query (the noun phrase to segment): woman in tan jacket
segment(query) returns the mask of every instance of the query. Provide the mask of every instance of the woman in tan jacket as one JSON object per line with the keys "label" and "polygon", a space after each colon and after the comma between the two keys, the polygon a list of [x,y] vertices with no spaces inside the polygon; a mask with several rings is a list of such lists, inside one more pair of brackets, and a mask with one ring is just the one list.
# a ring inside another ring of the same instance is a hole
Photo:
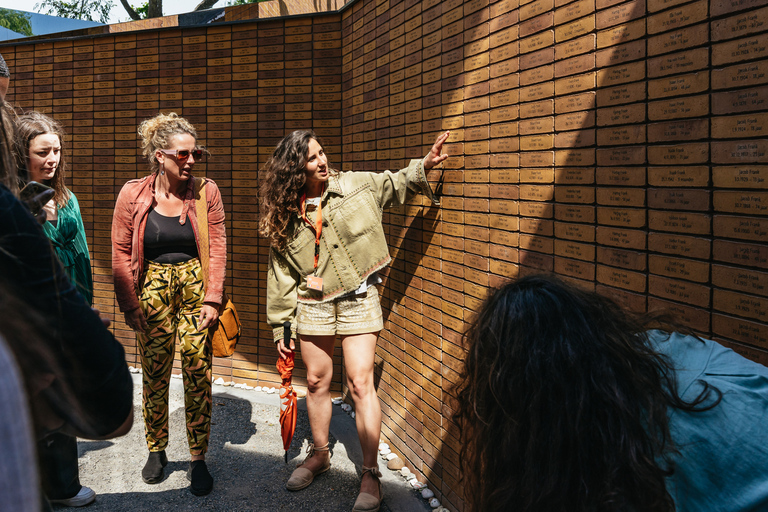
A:
{"label": "woman in tan jacket", "polygon": [[[295,131],[280,141],[266,167],[267,177],[262,186],[262,216],[259,230],[271,243],[267,291],[267,313],[279,354],[284,358],[294,351],[297,335],[307,371],[308,391],[307,404],[313,438],[307,459],[293,473],[285,487],[290,490],[300,490],[311,484],[315,476],[330,469],[328,434],[331,416],[330,387],[333,371],[332,357],[336,336],[341,337],[348,386],[355,405],[357,429],[363,453],[363,471],[361,489],[353,510],[360,512],[378,511],[382,498],[377,453],[381,424],[381,410],[373,380],[374,358],[378,335],[384,324],[376,286],[381,281],[377,273],[391,261],[382,225],[382,210],[405,202],[420,191],[437,204],[424,172],[448,158],[440,153],[448,133],[440,135],[426,157],[397,172],[338,172],[331,169],[321,143],[312,131]],[[289,323],[292,331],[289,347],[283,342],[283,330]]]}

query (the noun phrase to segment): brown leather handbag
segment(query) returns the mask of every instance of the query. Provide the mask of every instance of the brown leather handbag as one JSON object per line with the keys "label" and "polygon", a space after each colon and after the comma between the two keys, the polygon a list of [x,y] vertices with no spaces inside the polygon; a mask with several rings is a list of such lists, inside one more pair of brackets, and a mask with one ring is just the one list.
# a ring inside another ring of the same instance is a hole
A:
{"label": "brown leather handbag", "polygon": [[[241,335],[241,323],[235,306],[224,291],[222,297],[222,303],[219,309],[219,316],[216,324],[209,329],[209,338],[211,342],[214,356],[219,357],[227,357],[232,355]],[[208,208],[204,186],[205,180],[198,177],[196,185],[196,209],[199,234],[200,257],[204,280],[207,286],[209,263],[209,236],[207,212]]]}

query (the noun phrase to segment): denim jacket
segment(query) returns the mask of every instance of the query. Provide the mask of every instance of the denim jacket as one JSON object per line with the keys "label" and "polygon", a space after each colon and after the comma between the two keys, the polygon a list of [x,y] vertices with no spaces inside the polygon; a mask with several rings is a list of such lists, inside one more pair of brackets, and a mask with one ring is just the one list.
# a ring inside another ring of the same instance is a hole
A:
{"label": "denim jacket", "polygon": [[306,278],[314,272],[315,231],[298,213],[292,221],[290,238],[283,253],[271,248],[267,284],[267,321],[273,328],[274,341],[283,338],[283,322],[290,322],[293,336],[295,337],[294,317],[297,303],[316,303],[327,302],[356,289],[372,274],[384,268],[391,260],[382,224],[382,210],[386,208],[403,204],[420,191],[435,204],[439,204],[427,180],[422,160],[412,160],[408,167],[397,172],[385,171],[381,173],[365,172],[347,172],[331,175],[321,199],[322,225],[317,275],[323,279],[323,292],[308,288]]}

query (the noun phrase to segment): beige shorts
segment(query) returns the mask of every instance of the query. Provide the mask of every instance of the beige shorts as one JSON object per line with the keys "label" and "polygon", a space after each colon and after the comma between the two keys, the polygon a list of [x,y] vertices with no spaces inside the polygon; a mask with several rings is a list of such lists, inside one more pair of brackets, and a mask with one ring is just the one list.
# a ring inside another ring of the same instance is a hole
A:
{"label": "beige shorts", "polygon": [[348,335],[378,332],[383,329],[383,319],[378,292],[375,286],[370,286],[364,294],[346,296],[327,302],[314,304],[298,303],[296,316],[297,328],[297,334],[302,335],[322,336],[329,335]]}

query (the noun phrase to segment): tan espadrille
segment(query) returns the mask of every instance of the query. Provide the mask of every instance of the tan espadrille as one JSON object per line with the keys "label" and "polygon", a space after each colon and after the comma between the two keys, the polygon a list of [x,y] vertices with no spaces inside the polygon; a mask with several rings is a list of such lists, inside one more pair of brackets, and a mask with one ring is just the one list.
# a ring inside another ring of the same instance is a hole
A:
{"label": "tan espadrille", "polygon": [[356,500],[353,508],[353,512],[378,512],[383,498],[383,493],[380,479],[382,475],[379,470],[378,466],[370,467],[362,466],[363,471],[361,477],[362,478],[366,473],[370,472],[377,482],[379,491],[379,496],[378,498],[366,492],[360,492]]}
{"label": "tan espadrille", "polygon": [[317,452],[329,451],[329,443],[321,447],[315,447],[313,443],[310,443],[307,449],[308,455],[292,474],[285,486],[287,490],[296,491],[306,488],[311,484],[316,476],[329,470],[331,465],[329,456],[324,465],[314,472],[302,466]]}

